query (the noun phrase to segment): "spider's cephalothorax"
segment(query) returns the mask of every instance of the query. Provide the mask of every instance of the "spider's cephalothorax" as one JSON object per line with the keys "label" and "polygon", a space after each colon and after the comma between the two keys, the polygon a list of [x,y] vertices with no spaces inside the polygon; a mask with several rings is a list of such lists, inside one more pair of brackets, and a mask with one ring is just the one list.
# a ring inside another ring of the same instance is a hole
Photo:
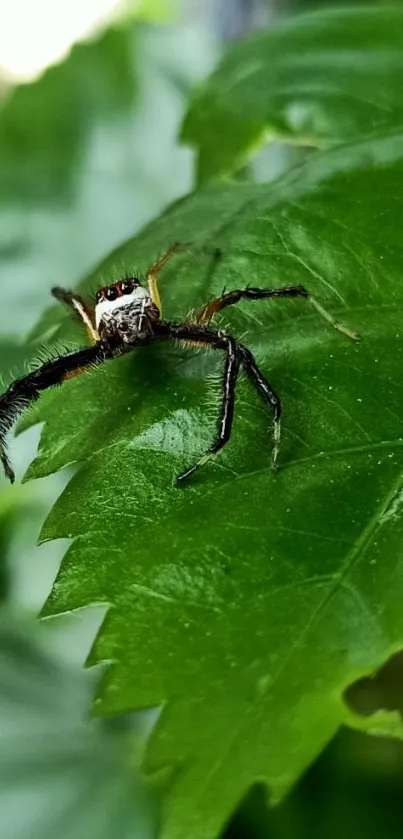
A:
{"label": "spider's cephalothorax", "polygon": [[107,360],[126,353],[151,340],[165,341],[172,340],[222,351],[225,355],[222,399],[216,437],[207,452],[194,464],[177,477],[176,484],[180,483],[220,450],[230,438],[234,411],[235,391],[239,372],[241,367],[260,396],[272,408],[274,415],[274,441],[271,464],[275,468],[279,449],[281,401],[257,365],[251,352],[225,331],[212,329],[209,325],[214,315],[223,309],[242,300],[253,300],[286,297],[302,297],[309,301],[321,315],[337,329],[355,340],[359,337],[335,321],[302,286],[279,288],[250,288],[232,290],[205,305],[200,311],[182,323],[161,320],[161,303],[158,290],[157,275],[167,262],[179,249],[179,245],[173,245],[147,272],[147,287],[143,286],[137,278],[127,277],[99,291],[94,304],[87,302],[77,294],[57,287],[52,289],[52,294],[76,313],[86,328],[93,346],[66,354],[45,363],[25,377],[15,380],[0,398],[0,457],[7,477],[13,482],[14,474],[6,453],[6,434],[22,412],[46,390]]}
{"label": "spider's cephalothorax", "polygon": [[116,283],[97,292],[95,310],[95,322],[100,338],[113,338],[130,344],[134,341],[143,340],[151,336],[153,331],[153,323],[160,318],[159,309],[153,301],[149,290],[142,286],[139,279],[132,277],[128,277]]}

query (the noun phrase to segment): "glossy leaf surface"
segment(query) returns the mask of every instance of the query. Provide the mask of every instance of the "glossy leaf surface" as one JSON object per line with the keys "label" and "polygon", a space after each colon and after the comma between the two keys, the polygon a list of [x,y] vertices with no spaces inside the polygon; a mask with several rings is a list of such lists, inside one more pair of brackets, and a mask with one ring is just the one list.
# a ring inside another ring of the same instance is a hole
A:
{"label": "glossy leaf surface", "polygon": [[[179,316],[226,288],[250,285],[278,286],[304,283],[327,308],[364,337],[358,345],[331,329],[305,301],[245,304],[227,313],[224,323],[250,347],[284,402],[283,436],[278,475],[270,472],[270,416],[245,381],[239,390],[233,439],[223,454],[182,491],[172,488],[172,476],[193,461],[211,441],[219,391],[208,376],[218,371],[221,361],[210,354],[155,345],[109,364],[44,396],[28,421],[46,420],[39,457],[30,470],[30,477],[46,474],[73,461],[85,461],[57,503],[45,526],[43,538],[73,537],[46,611],[53,614],[101,601],[111,606],[91,659],[113,661],[96,703],[100,715],[165,704],[148,750],[147,768],[176,766],[166,812],[166,837],[204,839],[215,835],[241,796],[256,779],[267,781],[272,800],[281,798],[340,726],[353,720],[343,701],[343,690],[355,679],[379,666],[403,641],[402,595],[403,389],[401,197],[403,184],[403,139],[397,136],[319,155],[272,186],[254,185],[204,190],[179,203],[113,255],[87,281],[88,288],[104,284],[119,273],[146,266],[174,240],[194,243],[167,267],[161,280],[167,316]],[[79,333],[55,307],[44,319],[43,329],[60,322],[59,336],[79,341]],[[219,247],[224,257],[212,275],[211,249]]]}
{"label": "glossy leaf surface", "polygon": [[309,147],[325,148],[331,145],[392,131],[403,126],[401,83],[403,71],[403,11],[399,8],[332,9],[298,16],[271,30],[266,30],[231,47],[218,68],[196,95],[185,120],[181,137],[199,151],[199,177],[201,181],[239,169],[259,146],[269,140],[281,139]]}

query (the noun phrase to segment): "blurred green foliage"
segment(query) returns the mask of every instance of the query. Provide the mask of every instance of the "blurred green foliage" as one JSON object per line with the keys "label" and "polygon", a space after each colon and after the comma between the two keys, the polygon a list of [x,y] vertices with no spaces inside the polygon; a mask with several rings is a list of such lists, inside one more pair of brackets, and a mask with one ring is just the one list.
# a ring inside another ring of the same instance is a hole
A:
{"label": "blurred green foliage", "polygon": [[92,42],[75,46],[65,63],[49,69],[35,84],[21,86],[10,92],[3,104],[0,123],[0,267],[8,288],[8,306],[0,311],[0,330],[21,336],[34,324],[40,311],[47,305],[51,284],[73,284],[100,258],[155,214],[159,213],[167,202],[186,192],[191,187],[191,153],[176,143],[177,126],[184,109],[188,87],[210,63],[207,51],[200,55],[202,44],[190,63],[187,52],[178,51],[178,43],[190,50],[194,39],[189,32],[166,30],[138,24],[109,30]]}
{"label": "blurred green foliage", "polygon": [[[336,6],[333,0],[290,0],[289,11],[304,11],[310,9],[331,8],[335,8]],[[393,4],[388,0],[337,0],[337,4],[337,8],[342,8],[348,6],[356,7],[363,6],[371,7],[372,6],[382,6],[390,7],[393,5],[398,5],[397,3]]]}
{"label": "blurred green foliage", "polygon": [[331,744],[327,747],[287,799],[276,808],[267,808],[268,799],[263,786],[255,787],[246,797],[225,833],[225,839],[324,839],[360,839],[364,836],[373,839],[380,839],[386,831],[389,839],[398,839],[402,832],[401,781],[403,769],[403,750],[399,742],[386,739],[371,738],[343,728]]}
{"label": "blurred green foliage", "polygon": [[118,836],[124,839],[153,839],[156,835],[157,819],[155,802],[147,795],[139,777],[138,770],[134,771],[136,738],[128,723],[88,722],[87,712],[95,680],[76,668],[66,666],[47,648],[45,631],[23,623],[19,624],[3,615],[0,625],[0,804],[3,838],[8,839],[68,839],[85,839]]}

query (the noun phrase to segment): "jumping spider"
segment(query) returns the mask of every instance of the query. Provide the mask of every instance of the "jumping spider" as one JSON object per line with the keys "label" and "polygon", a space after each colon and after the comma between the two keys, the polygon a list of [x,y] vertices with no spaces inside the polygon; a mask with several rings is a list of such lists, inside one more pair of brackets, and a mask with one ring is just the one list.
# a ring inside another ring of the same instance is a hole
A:
{"label": "jumping spider", "polygon": [[235,390],[238,374],[241,367],[264,401],[273,408],[274,416],[274,440],[271,464],[275,468],[279,449],[281,401],[259,368],[250,350],[222,329],[212,329],[209,325],[214,315],[223,309],[244,299],[253,300],[280,297],[305,297],[332,326],[355,340],[359,337],[335,321],[316,301],[303,286],[280,288],[248,288],[231,291],[208,303],[197,313],[183,322],[166,321],[161,318],[162,309],[156,276],[181,246],[175,244],[146,272],[147,287],[143,286],[137,277],[127,277],[97,292],[95,304],[87,302],[75,293],[56,287],[52,289],[53,296],[71,308],[80,319],[93,343],[90,347],[67,353],[45,363],[25,377],[15,380],[0,398],[0,457],[6,475],[12,483],[15,477],[7,456],[5,438],[7,433],[22,412],[46,390],[84,372],[93,366],[131,351],[138,346],[155,341],[176,340],[188,345],[221,350],[225,353],[222,400],[216,437],[207,452],[195,463],[176,478],[176,484],[181,483],[220,450],[230,438],[234,411]]}

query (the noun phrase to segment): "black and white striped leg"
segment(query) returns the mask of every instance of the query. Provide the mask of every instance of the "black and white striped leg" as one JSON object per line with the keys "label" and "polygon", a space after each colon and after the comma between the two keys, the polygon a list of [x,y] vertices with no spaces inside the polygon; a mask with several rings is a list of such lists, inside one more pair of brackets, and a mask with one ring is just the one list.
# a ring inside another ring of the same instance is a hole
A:
{"label": "black and white striped leg", "polygon": [[198,461],[176,477],[175,481],[176,485],[180,484],[221,450],[230,439],[234,413],[236,384],[241,362],[241,356],[236,341],[230,336],[220,336],[222,344],[221,347],[226,349],[226,357],[223,378],[223,393],[220,413],[218,422],[217,435],[211,446],[207,451]]}
{"label": "black and white striped leg", "polygon": [[241,354],[243,367],[249,379],[265,402],[273,408],[274,412],[273,439],[273,448],[271,460],[271,468],[277,469],[277,462],[280,445],[281,427],[281,401],[266,378],[260,370],[252,354],[248,348],[242,345],[238,345]]}

